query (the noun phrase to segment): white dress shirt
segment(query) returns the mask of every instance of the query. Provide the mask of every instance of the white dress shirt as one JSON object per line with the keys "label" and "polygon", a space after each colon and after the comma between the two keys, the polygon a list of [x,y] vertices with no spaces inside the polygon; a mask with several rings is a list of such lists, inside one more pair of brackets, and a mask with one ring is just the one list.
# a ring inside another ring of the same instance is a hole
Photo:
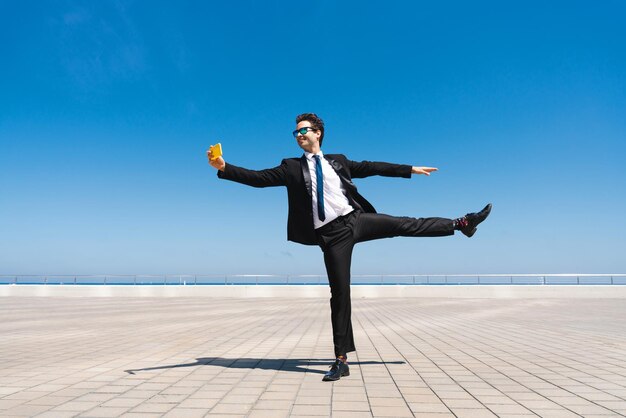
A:
{"label": "white dress shirt", "polygon": [[323,187],[324,208],[325,220],[321,222],[318,216],[317,199],[317,182],[315,154],[307,152],[304,153],[308,163],[309,172],[311,177],[313,214],[314,228],[317,229],[340,216],[346,215],[355,210],[350,204],[345,194],[345,189],[338,175],[325,158],[321,150],[318,154],[321,163],[324,182]]}

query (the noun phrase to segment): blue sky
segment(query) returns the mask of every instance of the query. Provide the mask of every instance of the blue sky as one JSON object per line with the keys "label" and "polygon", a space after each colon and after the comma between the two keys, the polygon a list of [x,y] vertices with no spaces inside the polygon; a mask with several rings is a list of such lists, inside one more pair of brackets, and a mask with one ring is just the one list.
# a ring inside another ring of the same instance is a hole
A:
{"label": "blue sky", "polygon": [[415,176],[410,180],[373,177],[356,181],[360,191],[382,214],[456,217],[494,202],[493,214],[471,240],[461,235],[444,238],[398,238],[360,244],[354,251],[353,274],[521,273],[626,273],[626,170],[623,160],[626,153],[626,5],[622,1],[488,2],[166,2],[6,1],[0,3],[0,232],[0,274],[324,274],[320,249],[286,242],[287,199],[285,189],[254,189],[218,179],[203,154],[211,143],[222,142],[226,162],[254,169],[273,167],[283,158],[302,154],[290,134],[296,114],[315,111],[326,121],[325,153],[343,153],[353,160],[374,160],[439,167],[431,177]]}

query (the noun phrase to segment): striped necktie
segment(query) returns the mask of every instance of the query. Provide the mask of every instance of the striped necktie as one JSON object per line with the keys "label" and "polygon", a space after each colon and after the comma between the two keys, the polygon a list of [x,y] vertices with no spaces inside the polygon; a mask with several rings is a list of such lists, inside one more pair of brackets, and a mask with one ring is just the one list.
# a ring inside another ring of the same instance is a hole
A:
{"label": "striped necktie", "polygon": [[323,175],[321,161],[319,155],[313,155],[316,161],[317,195],[317,199],[318,217],[320,221],[324,221],[325,219],[324,205],[323,184]]}

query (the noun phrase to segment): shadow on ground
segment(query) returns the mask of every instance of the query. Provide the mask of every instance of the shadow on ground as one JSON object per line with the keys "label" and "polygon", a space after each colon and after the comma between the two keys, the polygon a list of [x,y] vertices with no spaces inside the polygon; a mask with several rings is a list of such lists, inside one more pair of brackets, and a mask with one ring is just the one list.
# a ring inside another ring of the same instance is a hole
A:
{"label": "shadow on ground", "polygon": [[[197,358],[196,362],[190,363],[167,365],[136,369],[131,369],[125,370],[126,373],[133,374],[137,372],[187,367],[208,366],[214,366],[237,369],[250,369],[273,370],[295,372],[303,372],[323,374],[326,372],[312,368],[310,366],[330,365],[335,359],[268,359],[240,358],[232,359],[217,357],[207,357],[205,358]],[[381,361],[358,361],[354,362],[350,362],[350,365],[400,364],[406,363],[401,361],[389,361],[385,362]]]}

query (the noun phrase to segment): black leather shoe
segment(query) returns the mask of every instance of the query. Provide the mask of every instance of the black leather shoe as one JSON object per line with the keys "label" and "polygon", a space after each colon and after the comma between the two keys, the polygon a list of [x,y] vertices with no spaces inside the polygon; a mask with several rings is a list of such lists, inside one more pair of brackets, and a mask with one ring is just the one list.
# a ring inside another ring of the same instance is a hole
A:
{"label": "black leather shoe", "polygon": [[492,204],[490,203],[485,206],[480,212],[476,213],[468,213],[465,217],[467,221],[467,225],[459,230],[468,237],[472,237],[477,229],[476,227],[488,217],[492,208]]}
{"label": "black leather shoe", "polygon": [[338,359],[331,366],[331,370],[324,375],[323,381],[336,381],[343,377],[350,376],[349,365]]}

